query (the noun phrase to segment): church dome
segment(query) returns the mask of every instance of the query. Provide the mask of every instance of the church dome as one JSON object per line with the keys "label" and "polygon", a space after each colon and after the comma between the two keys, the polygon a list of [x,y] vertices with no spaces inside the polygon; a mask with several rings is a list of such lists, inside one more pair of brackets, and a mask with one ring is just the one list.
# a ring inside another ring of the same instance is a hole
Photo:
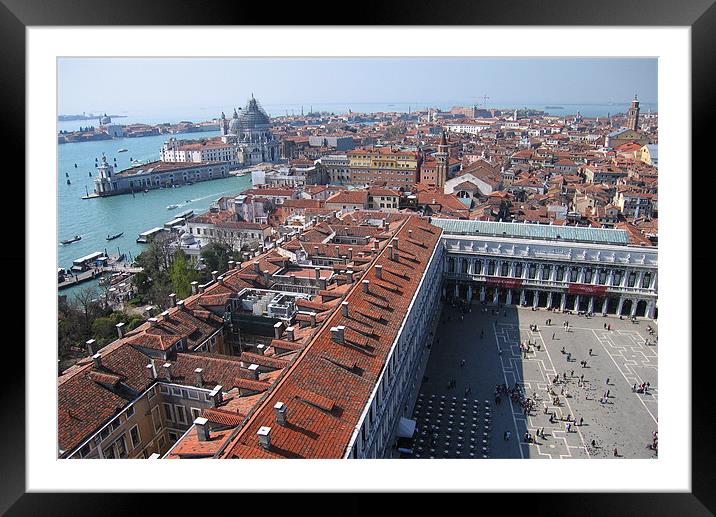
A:
{"label": "church dome", "polygon": [[231,121],[229,122],[229,126],[228,130],[230,134],[238,135],[241,131],[241,122],[235,109]]}
{"label": "church dome", "polygon": [[258,103],[253,95],[242,112],[240,118],[241,123],[244,128],[251,129],[263,125],[269,125],[270,121],[268,116]]}
{"label": "church dome", "polygon": [[100,125],[104,125],[111,124],[111,118],[106,115],[106,112],[103,117],[100,118]]}

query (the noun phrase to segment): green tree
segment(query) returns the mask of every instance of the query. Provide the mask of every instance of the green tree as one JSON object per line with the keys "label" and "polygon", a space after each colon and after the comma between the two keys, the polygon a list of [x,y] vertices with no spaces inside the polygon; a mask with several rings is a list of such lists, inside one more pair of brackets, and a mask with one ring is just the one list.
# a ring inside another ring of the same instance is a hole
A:
{"label": "green tree", "polygon": [[233,250],[229,244],[218,241],[212,242],[201,251],[201,256],[209,272],[214,271],[225,272],[228,268],[228,260],[235,260]]}
{"label": "green tree", "polygon": [[199,280],[199,274],[191,265],[183,251],[177,250],[174,255],[173,261],[169,271],[169,278],[175,294],[181,299],[188,297],[191,292],[191,282]]}

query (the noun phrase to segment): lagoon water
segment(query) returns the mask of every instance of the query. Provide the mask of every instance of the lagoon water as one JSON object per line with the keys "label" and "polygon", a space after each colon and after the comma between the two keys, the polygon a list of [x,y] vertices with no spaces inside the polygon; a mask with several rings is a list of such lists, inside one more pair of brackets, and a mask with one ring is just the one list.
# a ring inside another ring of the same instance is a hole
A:
{"label": "lagoon water", "polygon": [[[117,171],[131,166],[130,158],[144,162],[158,159],[161,146],[169,137],[192,139],[215,136],[219,132],[207,132],[109,140],[58,145],[58,173],[57,177],[58,201],[58,267],[70,267],[74,259],[105,249],[114,256],[119,250],[134,257],[146,246],[135,242],[139,233],[164,224],[180,213],[190,210],[199,213],[206,211],[211,203],[218,198],[225,195],[237,194],[251,186],[251,176],[235,177],[202,182],[173,189],[163,189],[104,198],[82,199],[86,191],[92,192],[96,175],[95,158],[101,160],[102,153],[106,154],[108,162],[113,163],[116,157]],[[83,239],[68,245],[62,245],[59,241],[71,238],[79,234]],[[124,232],[123,237],[107,242],[106,236]],[[167,205],[178,204],[179,208],[168,210]],[[72,184],[66,185],[66,172]],[[127,152],[117,153],[120,148],[127,148]]]}

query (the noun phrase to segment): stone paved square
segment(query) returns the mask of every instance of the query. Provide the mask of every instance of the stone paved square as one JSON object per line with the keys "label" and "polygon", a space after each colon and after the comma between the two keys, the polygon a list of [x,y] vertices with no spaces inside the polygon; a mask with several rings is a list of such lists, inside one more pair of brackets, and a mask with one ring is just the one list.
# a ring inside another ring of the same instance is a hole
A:
{"label": "stone paved square", "polygon": [[[635,324],[626,318],[594,316],[590,318],[558,312],[472,303],[467,313],[446,303],[439,318],[425,373],[414,410],[418,433],[415,458],[614,458],[615,447],[620,458],[655,458],[657,453],[647,447],[658,424],[658,354],[656,322],[639,318]],[[533,410],[526,414],[521,406],[503,395],[498,403],[495,396],[495,385],[502,384],[512,387],[519,383],[525,396],[536,401]],[[633,392],[633,386],[649,382],[647,393]],[[526,431],[533,436],[532,444],[524,441]],[[528,352],[521,351],[521,343],[531,344]],[[544,438],[536,436],[536,431],[544,427]],[[605,404],[599,401],[609,390]],[[653,335],[646,330],[649,325],[655,330]],[[553,384],[554,377],[559,376],[559,384]],[[537,325],[537,332],[531,330],[531,325]],[[569,321],[568,331],[562,324]],[[505,440],[505,431],[512,434]],[[574,424],[582,418],[583,425]]]}

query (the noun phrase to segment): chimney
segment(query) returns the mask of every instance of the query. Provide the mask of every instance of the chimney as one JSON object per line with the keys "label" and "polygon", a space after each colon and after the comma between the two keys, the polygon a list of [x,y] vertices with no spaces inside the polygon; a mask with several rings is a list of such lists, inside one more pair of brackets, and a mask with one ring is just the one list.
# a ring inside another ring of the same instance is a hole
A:
{"label": "chimney", "polygon": [[370,281],[368,280],[363,280],[362,282],[363,288],[363,292],[365,293],[369,293],[370,291],[370,287],[369,289],[370,283]]}
{"label": "chimney", "polygon": [[234,260],[230,260],[229,262],[228,260],[228,268],[229,270],[233,270],[234,269],[236,264]]}
{"label": "chimney", "polygon": [[352,283],[354,279],[353,278],[353,274],[354,274],[353,270],[347,270],[346,273],[348,280],[349,283]]}
{"label": "chimney", "polygon": [[202,387],[203,385],[203,369],[201,368],[197,368],[194,370],[195,376],[195,383],[197,387]]}
{"label": "chimney", "polygon": [[410,229],[408,231],[408,237],[411,238],[412,238],[413,231],[414,230]]}
{"label": "chimney", "polygon": [[251,375],[254,380],[258,380],[259,376],[259,364],[255,364],[251,363],[247,369],[248,371]]}
{"label": "chimney", "polygon": [[96,368],[101,369],[102,367],[101,359],[101,355],[100,353],[96,353],[92,356],[93,362],[94,360],[94,365]]}
{"label": "chimney", "polygon": [[262,426],[257,432],[259,443],[260,446],[266,449],[270,449],[271,444],[270,443],[270,437],[271,429],[270,427]]}
{"label": "chimney", "polygon": [[319,255],[319,248],[318,246],[314,246],[313,249],[314,251],[314,255],[317,256]]}
{"label": "chimney", "polygon": [[348,248],[348,259],[351,260],[352,260],[353,256],[353,248]]}
{"label": "chimney", "polygon": [[383,266],[381,265],[376,265],[375,268],[375,274],[376,278],[381,279],[382,279],[382,274]]}
{"label": "chimney", "polygon": [[[86,349],[89,356],[94,356],[95,352],[95,348],[94,346],[96,341],[93,339],[91,339],[86,341]],[[121,338],[121,333],[120,336]]]}
{"label": "chimney", "polygon": [[258,344],[256,347],[256,353],[261,354],[259,355],[264,355],[266,350],[266,346],[263,344]]}
{"label": "chimney", "polygon": [[218,277],[218,273],[220,272],[216,271],[216,270],[211,272],[212,277],[212,281],[216,282]]}
{"label": "chimney", "polygon": [[167,320],[169,315],[169,311],[165,311],[161,313],[160,316],[159,320],[162,321],[163,321]]}
{"label": "chimney", "polygon": [[274,409],[276,414],[276,420],[279,425],[285,426],[287,423],[287,407],[284,403],[279,401],[274,405]]}
{"label": "chimney", "polygon": [[344,334],[345,326],[339,326],[330,328],[331,332],[333,341],[337,342],[338,343],[344,343]]}
{"label": "chimney", "polygon": [[310,314],[309,312],[310,322],[310,326],[312,327],[316,327],[317,322],[316,319],[316,312],[311,312]]}
{"label": "chimney", "polygon": [[343,316],[348,317],[349,315],[349,302],[347,301],[343,301],[341,304],[341,311]]}
{"label": "chimney", "polygon": [[197,430],[197,434],[199,441],[208,441],[210,438],[210,432],[209,428],[207,424],[208,422],[207,418],[202,417],[198,417],[194,420],[194,424]]}
{"label": "chimney", "polygon": [[223,386],[219,385],[216,385],[214,389],[210,392],[209,397],[212,399],[213,403],[213,407],[217,407],[223,400],[223,394],[222,392]]}
{"label": "chimney", "polygon": [[177,302],[177,307],[181,310],[183,310],[185,308],[185,304],[184,300],[181,300]]}
{"label": "chimney", "polygon": [[291,285],[295,285],[296,283],[296,278],[295,274],[290,274],[290,283]]}
{"label": "chimney", "polygon": [[338,246],[334,246],[335,255],[336,257],[340,257],[340,247]]}
{"label": "chimney", "polygon": [[172,378],[171,377],[171,363],[164,363],[163,366],[165,374],[166,380],[170,382],[171,382]]}
{"label": "chimney", "polygon": [[176,305],[176,295],[175,293],[171,293],[169,296],[169,303],[170,307],[175,307]]}
{"label": "chimney", "polygon": [[294,331],[294,327],[292,325],[291,327],[287,327],[286,331],[288,338],[289,341],[294,341],[295,337]]}
{"label": "chimney", "polygon": [[280,339],[282,332],[283,326],[283,322],[278,321],[274,326],[274,335],[275,339]]}
{"label": "chimney", "polygon": [[316,267],[315,269],[314,267],[315,279],[315,280],[319,280],[320,278],[320,268]]}
{"label": "chimney", "polygon": [[256,273],[261,273],[260,266],[259,262],[257,261],[253,263],[253,268]]}
{"label": "chimney", "polygon": [[148,319],[149,323],[150,323],[150,327],[156,327],[158,324],[158,319],[154,317]]}
{"label": "chimney", "polygon": [[147,377],[151,380],[153,380],[157,378],[157,374],[155,366],[153,362],[150,362],[150,363],[146,365],[145,370],[147,373]]}
{"label": "chimney", "polygon": [[124,337],[124,329],[125,323],[121,322],[115,325],[115,326],[117,330],[118,336],[120,339]]}
{"label": "chimney", "polygon": [[202,284],[203,285],[199,285],[198,290],[199,294],[204,293],[206,285]]}
{"label": "chimney", "polygon": [[388,245],[388,251],[389,259],[392,260],[394,259],[394,248],[392,244]]}
{"label": "chimney", "polygon": [[319,279],[318,281],[318,285],[319,289],[325,290],[327,285],[327,279]]}
{"label": "chimney", "polygon": [[194,281],[190,283],[191,287],[191,294],[193,295],[197,294],[198,290],[198,281]]}

